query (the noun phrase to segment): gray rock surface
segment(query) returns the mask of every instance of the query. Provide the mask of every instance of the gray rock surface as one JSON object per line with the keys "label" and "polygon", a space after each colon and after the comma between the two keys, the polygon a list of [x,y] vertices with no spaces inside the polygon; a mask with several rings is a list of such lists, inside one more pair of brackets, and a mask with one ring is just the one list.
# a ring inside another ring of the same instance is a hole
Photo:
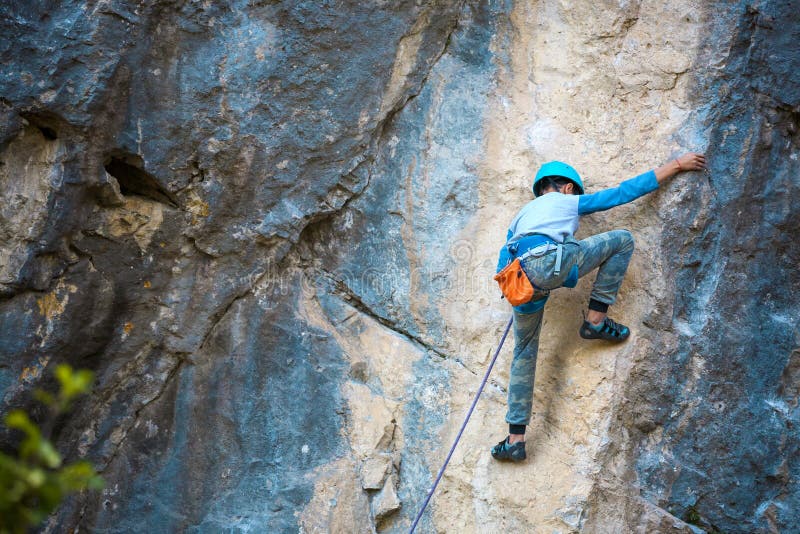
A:
{"label": "gray rock surface", "polygon": [[[709,129],[709,154],[714,162],[708,179],[696,182],[694,195],[685,195],[665,217],[669,281],[675,288],[674,297],[647,319],[664,330],[657,337],[661,348],[658,366],[633,375],[628,394],[631,403],[619,413],[624,425],[633,428],[641,442],[635,460],[645,496],[682,518],[693,518],[701,527],[726,532],[791,532],[797,529],[800,504],[800,468],[798,390],[800,375],[800,307],[795,296],[800,285],[800,248],[791,236],[800,225],[800,164],[797,159],[800,142],[797,133],[800,117],[800,55],[795,44],[800,36],[800,16],[795,5],[770,3],[738,12],[730,57],[717,76],[698,81],[698,100],[707,116],[703,126]],[[730,29],[724,24],[711,24],[708,48]]]}
{"label": "gray rock surface", "polygon": [[[51,385],[47,369],[62,361],[97,371],[97,388],[69,417],[54,423],[53,438],[68,457],[89,456],[108,482],[104,492],[71,498],[45,530],[240,532],[406,531],[456,431],[507,313],[489,284],[504,227],[527,194],[528,172],[547,156],[596,160],[621,173],[647,155],[630,156],[621,145],[650,146],[641,139],[708,152],[712,172],[675,184],[619,216],[645,243],[623,290],[631,314],[649,308],[633,325],[638,334],[597,382],[577,367],[606,359],[545,337],[537,379],[536,436],[531,462],[512,473],[487,462],[488,448],[502,432],[502,368],[420,529],[426,533],[514,528],[538,532],[677,531],[792,532],[799,520],[800,318],[798,269],[800,81],[800,15],[790,2],[670,2],[667,15],[647,15],[657,6],[465,1],[337,2],[66,1],[0,4],[0,411],[30,403],[32,388]],[[662,131],[641,118],[662,114],[661,97],[683,113],[674,130]],[[554,300],[547,331],[566,331],[566,298]],[[578,399],[609,407],[600,420],[580,417]],[[689,26],[701,36],[696,50],[683,50],[675,42]],[[511,487],[515,478],[538,492],[536,499]],[[597,182],[604,179],[605,168],[587,165]],[[673,25],[669,38],[651,21]],[[573,63],[574,45],[587,63]],[[577,402],[564,413],[558,399]]]}

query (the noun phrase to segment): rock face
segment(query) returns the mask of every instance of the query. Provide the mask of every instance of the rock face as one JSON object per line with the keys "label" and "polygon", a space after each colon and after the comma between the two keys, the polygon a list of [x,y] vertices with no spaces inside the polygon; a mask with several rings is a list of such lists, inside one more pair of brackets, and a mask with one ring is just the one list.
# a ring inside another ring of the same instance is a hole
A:
{"label": "rock face", "polygon": [[97,387],[66,420],[55,422],[53,437],[67,456],[87,455],[103,473],[106,490],[73,498],[47,523],[46,531],[406,532],[459,427],[509,313],[490,280],[507,223],[529,198],[530,174],[544,160],[566,159],[584,175],[590,192],[613,185],[687,150],[707,152],[711,172],[683,175],[637,203],[585,218],[578,237],[619,227],[631,229],[638,245],[614,315],[635,330],[628,343],[616,348],[584,342],[576,335],[591,276],[573,290],[556,291],[546,310],[526,464],[509,466],[492,463],[487,449],[504,435],[505,389],[512,350],[507,346],[419,531],[431,532],[792,532],[799,522],[800,310],[800,248],[792,235],[800,224],[800,14],[788,2],[519,2],[442,0],[433,2],[71,1],[0,5],[0,387],[3,410],[29,404],[32,388],[49,385],[49,368],[61,361],[97,371]]}

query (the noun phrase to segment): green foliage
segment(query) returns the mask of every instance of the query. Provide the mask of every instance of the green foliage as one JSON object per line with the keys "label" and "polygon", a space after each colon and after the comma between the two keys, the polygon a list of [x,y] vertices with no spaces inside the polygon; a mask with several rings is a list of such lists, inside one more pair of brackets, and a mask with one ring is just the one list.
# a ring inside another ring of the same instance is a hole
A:
{"label": "green foliage", "polygon": [[698,511],[693,507],[689,507],[686,512],[684,516],[684,521],[692,525],[699,526],[700,520],[701,522],[701,517]]}
{"label": "green foliage", "polygon": [[710,523],[702,516],[697,508],[691,505],[686,511],[682,519],[687,523],[701,528],[708,534],[726,534]]}
{"label": "green foliage", "polygon": [[[24,434],[15,456],[0,453],[0,534],[11,533],[24,533],[31,527],[38,525],[53,511],[67,495],[87,489],[97,490],[103,488],[103,481],[88,462],[82,461],[64,465],[61,456],[50,441],[43,437],[41,430],[23,410],[12,410],[4,418],[5,425]],[[94,378],[93,373],[87,370],[74,371],[68,364],[57,365],[54,373],[60,387],[57,396],[39,389],[34,392],[35,398],[50,408],[53,417],[65,412],[75,398],[89,392]]]}

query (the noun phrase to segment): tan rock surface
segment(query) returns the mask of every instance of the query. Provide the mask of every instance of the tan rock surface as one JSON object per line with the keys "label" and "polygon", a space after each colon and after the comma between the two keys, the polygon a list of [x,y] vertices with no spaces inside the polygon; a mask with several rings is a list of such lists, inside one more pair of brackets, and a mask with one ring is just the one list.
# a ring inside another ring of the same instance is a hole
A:
{"label": "tan rock surface", "polygon": [[[536,167],[547,160],[567,160],[580,171],[589,192],[613,185],[657,165],[682,150],[702,150],[702,146],[680,146],[672,139],[688,112],[687,83],[681,76],[694,59],[686,53],[698,47],[698,17],[676,18],[682,11],[693,13],[696,6],[668,7],[658,4],[597,5],[591,2],[520,2],[513,11],[511,70],[503,71],[486,128],[486,152],[481,167],[481,204],[475,219],[463,236],[478,243],[476,252],[459,267],[458,273],[478,272],[490,279],[499,245],[516,210],[531,199],[530,186]],[[520,466],[493,463],[487,449],[505,435],[505,394],[496,389],[488,389],[450,466],[440,494],[435,499],[436,523],[441,532],[494,532],[512,529],[541,533],[581,531],[591,509],[594,514],[605,504],[594,500],[593,491],[600,482],[616,488],[623,484],[602,469],[608,444],[625,438],[610,433],[609,425],[633,362],[651,352],[646,327],[641,322],[665,287],[659,276],[659,203],[669,202],[669,190],[608,213],[584,218],[578,238],[619,227],[633,231],[637,248],[613,314],[633,329],[632,338],[620,348],[581,340],[577,334],[593,276],[583,280],[576,289],[555,291],[546,308],[535,383],[534,418],[528,432],[528,460]],[[478,291],[454,294],[450,327],[470,342],[468,366],[479,371],[486,367],[485,355],[509,311],[490,284]],[[453,376],[452,416],[443,437],[442,456],[456,432],[477,385],[478,376]],[[507,384],[513,339],[501,354],[494,377],[501,387]],[[599,18],[585,16],[587,12],[597,13]],[[456,529],[444,527],[455,521]]]}
{"label": "tan rock surface", "polygon": [[[436,402],[446,403],[449,415],[431,464],[439,466],[458,430],[510,311],[491,281],[498,249],[505,236],[505,226],[531,197],[530,184],[537,166],[550,159],[566,159],[582,173],[590,193],[649,169],[682,150],[703,149],[699,146],[681,146],[674,138],[690,110],[686,73],[691,67],[699,38],[696,5],[625,4],[601,6],[591,2],[518,2],[512,11],[511,24],[494,37],[495,47],[508,42],[510,63],[500,70],[485,123],[483,152],[478,155],[479,207],[453,247],[452,292],[437,308],[445,319],[448,336],[443,340],[464,365],[447,365],[450,397]],[[647,327],[640,322],[666,288],[659,275],[661,251],[656,247],[661,229],[658,205],[669,201],[670,189],[611,212],[584,219],[579,237],[620,227],[631,229],[638,243],[614,316],[633,327],[634,335],[624,346],[616,347],[583,341],[576,335],[592,278],[582,280],[577,289],[556,291],[547,306],[537,369],[533,418],[528,435],[528,460],[520,465],[496,464],[488,454],[489,447],[505,435],[505,393],[513,343],[510,335],[490,382],[431,504],[437,532],[495,532],[512,530],[550,534],[582,531],[590,514],[620,517],[620,525],[640,524],[639,531],[669,527],[688,532],[686,523],[646,503],[638,505],[641,511],[627,520],[620,509],[640,500],[626,483],[603,470],[609,445],[626,439],[611,432],[611,421],[632,364],[652,352]],[[372,453],[403,447],[401,424],[390,447],[390,420],[402,421],[411,366],[425,355],[409,343],[353,309],[345,319],[326,327],[348,351],[354,375],[366,384],[344,384],[351,412],[347,434],[355,457],[362,459],[370,490],[384,472]],[[411,226],[406,225],[402,235],[413,268],[421,265]],[[420,322],[429,295],[412,294],[412,311]],[[372,502],[374,515],[379,518],[384,508],[385,487]],[[598,486],[608,495],[630,494],[624,499],[598,498]],[[387,524],[390,531],[402,531],[402,525]],[[669,21],[668,37],[664,37],[664,20]],[[410,213],[416,201],[407,196]],[[418,487],[420,503],[425,488]]]}

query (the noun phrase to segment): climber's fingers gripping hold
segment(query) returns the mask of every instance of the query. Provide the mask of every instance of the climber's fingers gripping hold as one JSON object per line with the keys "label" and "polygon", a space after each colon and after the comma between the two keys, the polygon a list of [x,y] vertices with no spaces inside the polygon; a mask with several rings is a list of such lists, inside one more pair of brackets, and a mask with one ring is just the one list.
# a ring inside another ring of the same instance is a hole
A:
{"label": "climber's fingers gripping hold", "polygon": [[691,152],[682,155],[676,159],[680,166],[680,170],[685,171],[693,171],[704,170],[707,168],[705,155]]}

